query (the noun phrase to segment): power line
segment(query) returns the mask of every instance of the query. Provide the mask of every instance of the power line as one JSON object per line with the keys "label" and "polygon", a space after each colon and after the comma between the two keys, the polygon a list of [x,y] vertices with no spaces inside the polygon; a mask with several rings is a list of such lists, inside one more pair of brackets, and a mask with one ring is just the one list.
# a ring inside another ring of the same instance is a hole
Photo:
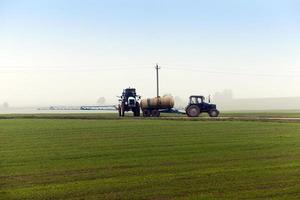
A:
{"label": "power line", "polygon": [[15,70],[24,69],[68,69],[72,70],[75,69],[110,69],[137,68],[151,68],[149,64],[141,64],[136,63],[128,64],[124,64],[120,63],[122,64],[110,64],[90,65],[91,64],[82,65],[38,65],[0,65],[0,70],[3,69],[11,70],[12,69],[17,69]]}
{"label": "power line", "polygon": [[140,70],[151,69],[151,67],[142,67],[144,66],[136,67],[105,67],[107,68],[99,67],[56,67],[40,67],[36,66],[32,67],[27,67],[23,66],[25,67],[0,67],[0,72],[19,72],[34,71],[38,72],[47,71],[70,71],[75,72],[94,71],[113,71],[132,70]]}
{"label": "power line", "polygon": [[[177,64],[164,63],[160,65],[171,67],[174,68],[180,68],[197,69],[203,69],[203,67],[207,67],[205,69],[209,68],[214,70],[217,71],[224,69],[219,67],[221,66],[209,66],[209,67],[197,64],[196,65],[194,64],[185,63]],[[241,66],[237,67],[226,67],[226,70],[231,71],[252,71],[255,66]],[[281,66],[281,68],[285,68],[285,71],[292,72],[300,72],[300,69],[299,71],[300,65],[299,67],[291,66]],[[260,68],[264,68],[267,66],[262,66],[264,67],[258,67]],[[268,67],[270,67],[269,65]]]}
{"label": "power line", "polygon": [[189,71],[205,73],[214,74],[225,74],[230,75],[247,76],[265,77],[281,77],[292,78],[299,77],[300,75],[294,74],[278,74],[260,73],[248,73],[236,72],[224,71],[210,70],[196,69],[192,68],[188,68],[182,67],[183,68],[169,67],[163,67],[166,69],[172,70],[185,71]]}
{"label": "power line", "polygon": [[[146,70],[154,69],[149,65],[141,65],[135,64],[131,65],[127,64],[120,64],[120,65],[86,66],[0,66],[0,73],[7,72],[28,72],[32,71],[37,72],[47,72],[51,71],[58,72],[65,72],[63,71],[72,72],[90,72],[113,71],[126,71],[135,70],[133,71],[140,70]],[[297,74],[297,71],[291,72],[294,74],[279,74],[263,73],[241,72],[233,71],[209,70],[203,69],[203,67],[190,66],[182,65],[182,67],[172,67],[169,65],[163,65],[166,70],[188,71],[193,72],[199,72],[209,74],[223,74],[241,76],[264,77],[281,77],[292,78],[299,77],[300,74]],[[179,66],[181,65],[176,65]]]}

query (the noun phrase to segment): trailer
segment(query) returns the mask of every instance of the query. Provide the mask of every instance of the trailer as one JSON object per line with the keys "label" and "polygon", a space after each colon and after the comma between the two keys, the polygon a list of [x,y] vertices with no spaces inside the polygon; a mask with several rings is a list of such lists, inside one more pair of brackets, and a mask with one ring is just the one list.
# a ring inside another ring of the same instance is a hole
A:
{"label": "trailer", "polygon": [[142,99],[140,105],[144,117],[159,117],[162,110],[169,110],[173,108],[174,106],[174,100],[172,96],[171,96],[165,95],[167,96],[151,98],[146,99]]}

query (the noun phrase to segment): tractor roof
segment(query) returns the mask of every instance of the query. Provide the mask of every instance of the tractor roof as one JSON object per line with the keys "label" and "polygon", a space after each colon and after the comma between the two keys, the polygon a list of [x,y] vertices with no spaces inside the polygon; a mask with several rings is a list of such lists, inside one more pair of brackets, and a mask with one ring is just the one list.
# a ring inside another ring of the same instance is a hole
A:
{"label": "tractor roof", "polygon": [[135,91],[137,89],[133,88],[127,88],[123,90],[127,91]]}
{"label": "tractor roof", "polygon": [[194,97],[199,98],[204,98],[204,96],[200,95],[191,95],[190,98]]}

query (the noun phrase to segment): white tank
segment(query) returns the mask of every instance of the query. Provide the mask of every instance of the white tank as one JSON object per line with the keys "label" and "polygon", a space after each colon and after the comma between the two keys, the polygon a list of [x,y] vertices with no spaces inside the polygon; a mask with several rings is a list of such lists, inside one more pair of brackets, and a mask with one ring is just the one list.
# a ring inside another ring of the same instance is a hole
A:
{"label": "white tank", "polygon": [[158,97],[152,98],[142,99],[140,105],[141,106],[142,110],[147,109],[169,109],[174,107],[174,98],[171,96],[167,96],[167,95],[162,97]]}

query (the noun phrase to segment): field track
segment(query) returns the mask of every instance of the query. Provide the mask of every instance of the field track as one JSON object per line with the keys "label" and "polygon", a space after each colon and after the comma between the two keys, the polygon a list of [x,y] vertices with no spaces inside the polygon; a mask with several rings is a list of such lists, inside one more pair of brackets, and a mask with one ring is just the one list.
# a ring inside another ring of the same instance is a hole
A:
{"label": "field track", "polygon": [[209,120],[213,121],[213,120],[217,121],[224,120],[224,121],[228,120],[235,121],[233,120],[240,121],[272,121],[277,122],[275,121],[290,122],[300,122],[300,118],[296,117],[219,117],[215,118],[205,117],[194,118],[175,116],[177,117],[162,117],[162,119],[176,119],[181,120],[179,119],[192,120]]}

